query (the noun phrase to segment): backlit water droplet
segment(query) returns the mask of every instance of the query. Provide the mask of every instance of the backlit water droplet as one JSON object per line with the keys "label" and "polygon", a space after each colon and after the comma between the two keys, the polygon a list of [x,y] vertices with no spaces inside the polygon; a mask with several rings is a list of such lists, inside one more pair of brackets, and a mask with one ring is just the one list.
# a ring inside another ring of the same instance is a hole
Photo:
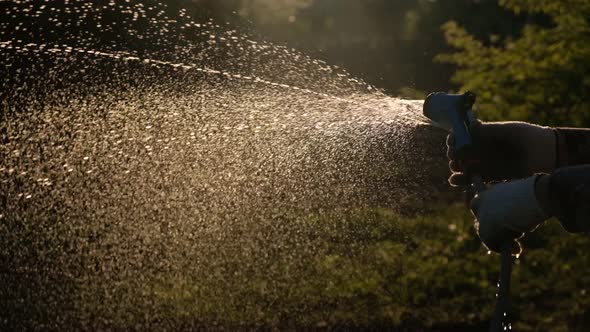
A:
{"label": "backlit water droplet", "polygon": [[328,243],[344,243],[341,254],[351,256],[378,217],[371,209],[403,211],[429,198],[430,190],[421,184],[434,176],[427,166],[441,159],[444,134],[425,125],[420,102],[390,98],[339,69],[292,50],[234,32],[211,20],[196,21],[187,14],[170,13],[164,4],[129,1],[97,2],[86,1],[36,2],[14,0],[1,3],[15,8],[17,19],[0,23],[1,108],[0,149],[1,236],[7,248],[20,248],[3,257],[3,309],[8,307],[3,323],[17,330],[196,330],[205,327],[236,329],[244,326],[230,319],[248,314],[250,327],[275,327],[281,322],[314,315],[317,309],[308,298],[299,298],[296,290],[326,286],[309,284],[319,278],[313,264],[334,252]]}

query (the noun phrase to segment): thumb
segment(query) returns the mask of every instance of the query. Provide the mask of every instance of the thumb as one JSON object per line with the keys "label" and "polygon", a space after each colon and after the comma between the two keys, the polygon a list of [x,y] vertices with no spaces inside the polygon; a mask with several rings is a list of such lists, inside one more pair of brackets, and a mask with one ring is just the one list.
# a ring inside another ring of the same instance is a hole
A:
{"label": "thumb", "polygon": [[513,256],[517,256],[517,257],[522,254],[523,249],[522,246],[518,240],[513,240],[512,245],[511,252]]}
{"label": "thumb", "polygon": [[[522,254],[523,249],[521,243],[516,239],[510,241],[510,244],[508,244],[512,256],[517,256],[517,257],[521,254]],[[500,253],[507,248],[506,247],[507,244],[506,243],[502,245],[501,244],[500,251],[497,252]]]}

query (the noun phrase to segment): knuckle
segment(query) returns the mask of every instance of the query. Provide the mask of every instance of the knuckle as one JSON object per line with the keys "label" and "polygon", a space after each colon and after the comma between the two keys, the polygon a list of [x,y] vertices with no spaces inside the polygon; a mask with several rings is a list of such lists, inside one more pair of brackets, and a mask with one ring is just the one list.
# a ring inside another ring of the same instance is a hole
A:
{"label": "knuckle", "polygon": [[453,149],[450,145],[449,148],[447,150],[447,158],[450,160],[454,160],[455,158],[455,152],[454,147]]}
{"label": "knuckle", "polygon": [[454,145],[454,134],[451,132],[448,136],[447,134],[446,141],[446,145],[449,146],[449,147]]}
{"label": "knuckle", "polygon": [[462,176],[462,175],[463,174],[454,172],[451,175],[448,179],[449,184],[454,187],[457,187],[462,185],[462,180],[461,182]]}

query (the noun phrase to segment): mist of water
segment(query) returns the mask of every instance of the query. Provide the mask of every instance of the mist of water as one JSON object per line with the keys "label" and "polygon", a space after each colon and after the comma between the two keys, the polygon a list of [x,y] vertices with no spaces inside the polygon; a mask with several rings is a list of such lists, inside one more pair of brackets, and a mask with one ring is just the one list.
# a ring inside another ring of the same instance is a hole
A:
{"label": "mist of water", "polygon": [[330,253],[326,243],[343,243],[351,253],[371,229],[371,209],[384,208],[404,214],[421,208],[430,191],[433,160],[440,160],[441,133],[426,126],[421,114],[421,102],[390,98],[343,71],[289,49],[262,41],[209,20],[193,20],[183,11],[172,14],[165,5],[154,2],[7,1],[0,4],[9,19],[0,24],[0,67],[3,71],[0,94],[0,263],[2,322],[5,328],[181,330],[198,327],[273,326],[292,323],[315,312],[296,290],[311,285],[317,273],[313,266],[316,257]]}

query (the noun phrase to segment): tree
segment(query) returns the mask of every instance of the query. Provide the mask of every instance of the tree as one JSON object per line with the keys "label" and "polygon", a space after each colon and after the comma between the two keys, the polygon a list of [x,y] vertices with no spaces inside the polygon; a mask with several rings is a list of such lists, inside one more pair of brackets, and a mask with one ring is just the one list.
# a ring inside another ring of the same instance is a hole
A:
{"label": "tree", "polygon": [[[242,33],[247,33],[276,44],[294,48],[314,58],[345,69],[353,75],[393,95],[415,98],[423,98],[423,92],[449,89],[449,78],[454,71],[455,66],[433,62],[434,54],[453,50],[446,44],[440,25],[449,20],[456,20],[476,36],[485,36],[491,33],[503,36],[511,36],[522,28],[526,18],[517,15],[497,5],[497,0],[465,0],[443,1],[420,0],[225,0],[166,0],[167,5],[176,9],[186,8],[188,14],[198,20],[214,19],[218,23],[227,23]],[[493,18],[483,20],[482,16]]]}
{"label": "tree", "polygon": [[488,41],[476,39],[454,21],[450,21],[442,26],[448,43],[456,49],[455,53],[438,55],[437,61],[454,64],[459,68],[451,79],[456,83],[460,84],[462,89],[472,90],[478,94],[478,104],[481,117],[488,120],[507,119],[529,121],[550,125],[590,126],[590,0],[570,0],[558,1],[536,0],[500,0],[500,5],[520,15],[527,13],[530,23],[526,24],[518,38],[490,36]]}

